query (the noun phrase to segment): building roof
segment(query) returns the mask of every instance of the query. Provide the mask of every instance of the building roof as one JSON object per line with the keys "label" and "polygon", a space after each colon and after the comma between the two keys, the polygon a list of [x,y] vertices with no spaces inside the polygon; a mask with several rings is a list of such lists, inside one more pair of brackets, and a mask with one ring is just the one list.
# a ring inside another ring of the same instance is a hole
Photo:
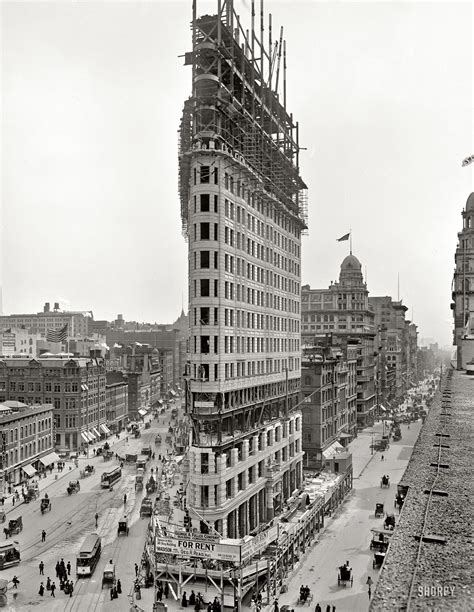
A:
{"label": "building roof", "polygon": [[357,270],[361,270],[361,264],[359,260],[354,255],[350,254],[350,255],[346,256],[341,265],[341,271],[346,270],[354,269]]}
{"label": "building roof", "polygon": [[466,203],[466,212],[474,212],[474,192],[472,192],[469,196]]}

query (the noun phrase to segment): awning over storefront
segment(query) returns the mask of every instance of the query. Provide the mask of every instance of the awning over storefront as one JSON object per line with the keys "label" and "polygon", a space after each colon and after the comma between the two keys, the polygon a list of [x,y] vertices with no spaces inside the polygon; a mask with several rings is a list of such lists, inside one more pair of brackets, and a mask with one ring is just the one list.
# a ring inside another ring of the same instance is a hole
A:
{"label": "awning over storefront", "polygon": [[27,465],[22,466],[22,470],[26,473],[28,477],[31,477],[35,475],[37,471],[31,464],[27,464]]}
{"label": "awning over storefront", "polygon": [[85,432],[81,432],[81,436],[84,441],[88,443],[89,441],[89,439],[86,433]]}
{"label": "awning over storefront", "polygon": [[93,441],[94,441],[96,437],[92,432],[93,431],[88,431],[87,434],[88,435],[90,440]]}
{"label": "awning over storefront", "polygon": [[100,438],[100,434],[98,430],[96,429],[98,428],[93,428],[93,433],[99,438]]}
{"label": "awning over storefront", "polygon": [[160,399],[157,401],[158,405],[163,405],[163,400]]}
{"label": "awning over storefront", "polygon": [[45,466],[48,466],[56,462],[60,461],[60,457],[54,452],[52,452],[40,458],[41,463]]}
{"label": "awning over storefront", "polygon": [[352,438],[352,435],[346,432],[343,432],[339,434],[339,438],[342,439]]}
{"label": "awning over storefront", "polygon": [[344,448],[340,443],[336,441],[331,444],[322,454],[325,459],[329,459],[333,457],[339,450],[344,450]]}
{"label": "awning over storefront", "polygon": [[175,397],[177,394],[174,390],[170,390],[169,392],[172,397]]}
{"label": "awning over storefront", "polygon": [[139,409],[138,412],[141,416],[145,416],[147,413],[147,411],[143,409]]}
{"label": "awning over storefront", "polygon": [[381,411],[387,412],[387,410],[381,403],[379,406]]}
{"label": "awning over storefront", "polygon": [[108,427],[104,424],[100,424],[100,428],[102,432],[106,434],[110,434],[111,433]]}

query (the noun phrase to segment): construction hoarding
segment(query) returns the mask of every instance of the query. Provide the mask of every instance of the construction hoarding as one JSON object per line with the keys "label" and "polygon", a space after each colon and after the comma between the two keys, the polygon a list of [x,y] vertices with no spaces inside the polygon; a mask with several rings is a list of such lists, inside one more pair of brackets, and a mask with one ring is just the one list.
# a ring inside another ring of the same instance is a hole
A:
{"label": "construction hoarding", "polygon": [[209,559],[231,562],[240,564],[240,555],[241,547],[238,545],[222,544],[217,541],[190,537],[188,538],[176,538],[156,537],[155,549],[157,553],[176,555],[182,557],[189,557]]}

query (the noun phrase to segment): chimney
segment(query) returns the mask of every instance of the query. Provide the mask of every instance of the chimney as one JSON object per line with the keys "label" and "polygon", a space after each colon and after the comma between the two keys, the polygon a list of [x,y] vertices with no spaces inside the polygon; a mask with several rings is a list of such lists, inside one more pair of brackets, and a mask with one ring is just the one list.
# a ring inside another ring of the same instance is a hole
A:
{"label": "chimney", "polygon": [[44,304],[44,313],[46,313],[50,312],[50,303],[48,302]]}

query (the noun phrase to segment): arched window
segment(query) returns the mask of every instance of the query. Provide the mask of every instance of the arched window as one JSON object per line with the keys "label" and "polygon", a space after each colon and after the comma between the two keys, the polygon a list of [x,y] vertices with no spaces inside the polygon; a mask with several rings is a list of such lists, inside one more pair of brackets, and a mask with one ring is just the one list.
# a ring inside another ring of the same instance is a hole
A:
{"label": "arched window", "polygon": [[311,376],[307,375],[304,378],[304,385],[311,385],[312,381],[312,380]]}

